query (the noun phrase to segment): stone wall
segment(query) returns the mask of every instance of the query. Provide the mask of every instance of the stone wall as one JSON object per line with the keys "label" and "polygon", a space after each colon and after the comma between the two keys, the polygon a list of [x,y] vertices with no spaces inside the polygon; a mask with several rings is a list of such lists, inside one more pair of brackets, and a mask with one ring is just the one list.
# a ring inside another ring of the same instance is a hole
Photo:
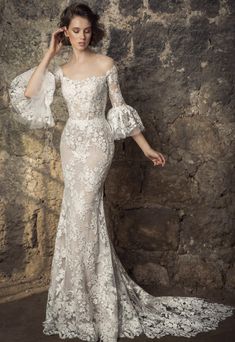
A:
{"label": "stone wall", "polygon": [[[116,142],[116,152],[105,186],[105,207],[110,235],[121,260],[134,280],[143,286],[152,285],[160,290],[180,286],[184,292],[197,294],[201,291],[219,291],[234,293],[235,284],[233,211],[234,187],[233,181],[234,159],[234,44],[235,6],[232,0],[195,1],[191,0],[160,1],[154,0],[106,1],[87,1],[99,13],[107,31],[107,36],[97,51],[112,56],[119,66],[120,84],[126,102],[138,110],[146,129],[145,136],[154,148],[162,152],[167,159],[165,167],[154,167],[131,138]],[[46,288],[49,282],[51,261],[63,190],[63,177],[61,168],[59,147],[60,137],[68,115],[58,87],[52,108],[56,122],[56,128],[44,130],[30,130],[13,120],[8,107],[9,101],[7,90],[11,80],[18,74],[38,64],[47,46],[52,31],[56,28],[59,13],[69,2],[49,0],[24,2],[13,1],[0,1],[1,39],[1,140],[0,263],[0,295],[2,299]],[[55,60],[54,64],[63,62],[68,56],[70,50],[66,47]]]}

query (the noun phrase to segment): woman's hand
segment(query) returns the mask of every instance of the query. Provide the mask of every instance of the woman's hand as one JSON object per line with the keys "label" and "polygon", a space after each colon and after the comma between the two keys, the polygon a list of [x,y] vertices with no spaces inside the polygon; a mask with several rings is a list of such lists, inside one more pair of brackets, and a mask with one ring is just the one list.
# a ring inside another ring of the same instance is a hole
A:
{"label": "woman's hand", "polygon": [[159,152],[158,152],[151,148],[151,147],[148,142],[145,138],[141,131],[138,134],[132,135],[132,137],[139,146],[143,152],[145,156],[151,160],[153,162],[154,166],[159,165],[165,166],[165,159],[163,155]]}
{"label": "woman's hand", "polygon": [[51,40],[49,45],[48,52],[50,55],[54,56],[59,52],[63,45],[61,39],[62,35],[63,36],[65,29],[65,27],[63,27],[58,29],[52,33]]}
{"label": "woman's hand", "polygon": [[144,152],[144,155],[148,158],[153,162],[154,166],[159,165],[160,165],[164,166],[165,164],[165,159],[163,155],[159,152],[158,152],[151,148],[148,149],[148,150]]}

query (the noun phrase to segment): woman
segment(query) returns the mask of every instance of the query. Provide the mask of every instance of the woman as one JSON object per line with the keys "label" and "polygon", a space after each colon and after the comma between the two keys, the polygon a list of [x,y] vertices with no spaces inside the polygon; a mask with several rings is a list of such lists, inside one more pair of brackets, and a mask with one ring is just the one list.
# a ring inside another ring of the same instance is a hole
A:
{"label": "woman", "polygon": [[[119,85],[117,66],[112,58],[94,52],[90,47],[102,38],[103,32],[98,23],[99,16],[93,13],[89,7],[83,4],[73,4],[66,8],[61,15],[60,28],[53,33],[49,48],[39,65],[16,77],[12,82],[10,92],[12,106],[17,112],[16,118],[34,128],[55,126],[50,108],[55,88],[55,80],[60,80],[63,94],[69,110],[69,117],[62,134],[60,148],[64,181],[64,191],[52,265],[51,278],[47,302],[46,319],[43,323],[45,334],[59,334],[60,338],[79,338],[86,341],[116,342],[118,337],[133,337],[144,333],[150,338],[170,335],[191,337],[198,333],[215,329],[219,322],[232,314],[233,308],[222,304],[208,303],[204,299],[193,297],[155,297],[146,292],[129,277],[116,254],[108,235],[103,206],[103,186],[114,155],[114,140],[132,137],[147,157],[156,165],[165,166],[165,159],[163,155],[151,148],[142,133],[145,129],[136,110],[124,102]],[[48,71],[48,64],[66,43],[72,46],[73,53],[68,63],[57,68],[54,74]],[[108,91],[112,106],[105,119],[105,110]]]}

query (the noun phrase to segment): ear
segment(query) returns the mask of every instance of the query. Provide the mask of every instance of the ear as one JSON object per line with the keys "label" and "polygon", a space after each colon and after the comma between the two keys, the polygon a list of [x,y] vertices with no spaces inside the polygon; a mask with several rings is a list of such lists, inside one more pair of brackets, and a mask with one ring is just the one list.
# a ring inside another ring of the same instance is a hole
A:
{"label": "ear", "polygon": [[67,38],[68,36],[68,31],[66,27],[65,28],[64,33]]}

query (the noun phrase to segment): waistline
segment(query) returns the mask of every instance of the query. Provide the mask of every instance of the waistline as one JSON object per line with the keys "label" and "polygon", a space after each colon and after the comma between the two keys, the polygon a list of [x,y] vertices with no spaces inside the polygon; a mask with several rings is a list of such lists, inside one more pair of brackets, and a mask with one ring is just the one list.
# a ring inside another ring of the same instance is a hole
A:
{"label": "waistline", "polygon": [[104,116],[102,117],[91,117],[83,118],[69,117],[68,120],[71,121],[78,121],[78,122],[80,121],[85,122],[83,121],[98,120],[106,120],[106,117]]}

